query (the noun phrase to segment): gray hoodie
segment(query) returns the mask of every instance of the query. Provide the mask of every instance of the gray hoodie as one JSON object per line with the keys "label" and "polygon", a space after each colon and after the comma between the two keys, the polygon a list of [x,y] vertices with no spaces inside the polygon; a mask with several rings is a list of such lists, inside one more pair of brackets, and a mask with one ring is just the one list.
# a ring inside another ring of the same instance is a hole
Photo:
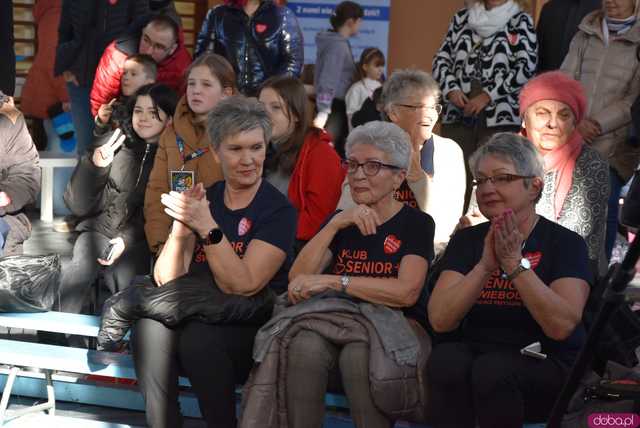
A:
{"label": "gray hoodie", "polygon": [[336,98],[344,100],[347,91],[353,82],[353,78],[356,68],[350,46],[347,38],[334,31],[321,31],[316,36],[316,43],[317,49],[314,84],[316,93],[316,101],[318,112],[330,113],[333,99]]}

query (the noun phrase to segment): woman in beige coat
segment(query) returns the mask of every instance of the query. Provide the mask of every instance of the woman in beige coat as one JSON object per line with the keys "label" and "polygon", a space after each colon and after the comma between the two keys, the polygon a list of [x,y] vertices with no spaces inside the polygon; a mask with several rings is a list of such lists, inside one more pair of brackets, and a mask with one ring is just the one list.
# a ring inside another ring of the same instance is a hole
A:
{"label": "woman in beige coat", "polygon": [[608,210],[606,245],[608,258],[614,245],[617,228],[618,200],[621,187],[630,178],[640,159],[640,148],[629,144],[629,134],[631,126],[631,106],[640,93],[640,23],[637,18],[640,0],[604,0],[602,9],[591,13],[584,18],[571,44],[570,49],[562,65],[561,69],[583,84],[588,100],[587,117],[579,124],[578,129],[586,142],[590,144],[609,161],[611,189]]}

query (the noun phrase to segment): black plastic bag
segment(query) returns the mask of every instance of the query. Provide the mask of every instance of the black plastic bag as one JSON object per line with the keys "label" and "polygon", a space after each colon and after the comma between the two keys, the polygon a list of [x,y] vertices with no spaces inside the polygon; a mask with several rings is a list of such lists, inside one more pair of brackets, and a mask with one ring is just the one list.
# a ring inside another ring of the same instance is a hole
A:
{"label": "black plastic bag", "polygon": [[49,311],[58,297],[61,263],[58,255],[37,256],[17,255],[0,258],[0,312],[40,312]]}
{"label": "black plastic bag", "polygon": [[212,275],[202,274],[187,274],[166,283],[161,287],[157,287],[150,278],[143,282],[127,288],[111,296],[104,304],[100,329],[97,339],[99,350],[114,351],[120,349],[123,339],[133,322],[141,318],[148,318],[161,322],[170,328],[187,319],[193,319],[212,324],[227,324],[262,325],[271,317],[274,301],[274,292],[266,287],[253,296],[245,296],[223,293],[215,283]]}

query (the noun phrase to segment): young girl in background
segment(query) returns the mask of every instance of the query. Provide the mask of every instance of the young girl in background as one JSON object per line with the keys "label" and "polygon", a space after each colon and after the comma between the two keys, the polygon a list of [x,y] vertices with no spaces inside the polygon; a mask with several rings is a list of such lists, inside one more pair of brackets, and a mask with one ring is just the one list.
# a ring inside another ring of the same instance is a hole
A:
{"label": "young girl in background", "polygon": [[372,98],[374,91],[382,85],[385,63],[385,59],[384,55],[380,49],[373,47],[369,47],[362,51],[359,63],[357,65],[358,80],[349,88],[345,98],[349,129],[353,127],[351,121],[353,114],[360,110],[364,102],[368,98]]}
{"label": "young girl in background", "polygon": [[259,99],[264,105],[273,124],[273,131],[265,165],[265,178],[286,196],[298,212],[298,221],[296,237],[296,252],[310,239],[314,236],[331,213],[335,211],[340,195],[345,172],[340,165],[340,158],[332,146],[329,134],[325,131],[310,125],[310,108],[304,86],[298,78],[287,76],[277,76],[271,78],[264,83],[259,93]]}
{"label": "young girl in background", "polygon": [[346,109],[345,96],[347,91],[353,82],[353,77],[356,72],[356,66],[348,39],[357,35],[365,11],[359,4],[352,1],[344,1],[337,5],[330,19],[332,29],[319,32],[316,36],[316,44],[317,48],[314,77],[317,113],[313,122],[315,127],[324,129],[330,134],[337,152],[342,156],[344,152],[344,144],[349,130]]}
{"label": "young girl in background", "polygon": [[172,191],[172,178],[177,183],[180,173],[187,174],[192,173],[191,183],[202,182],[206,188],[222,179],[222,172],[210,149],[211,144],[206,128],[206,120],[209,113],[215,108],[219,101],[237,93],[235,71],[224,57],[212,53],[208,53],[196,59],[187,71],[187,86],[186,93],[179,101],[171,126],[166,129],[161,138],[147,189],[144,208],[145,220],[145,231],[151,251],[158,254],[169,233],[172,220],[164,211],[164,207],[160,201],[160,195]]}
{"label": "young girl in background", "polygon": [[72,261],[62,270],[60,297],[60,311],[79,314],[88,299],[89,289],[103,267],[106,285],[114,293],[129,286],[136,275],[149,274],[149,252],[142,232],[144,195],[160,136],[170,124],[177,104],[177,95],[167,86],[160,84],[150,84],[142,87],[130,98],[126,109],[129,113],[116,130],[94,139],[94,146],[80,160],[66,189],[64,200],[72,213],[83,220],[76,227],[76,231],[80,232],[74,245]]}

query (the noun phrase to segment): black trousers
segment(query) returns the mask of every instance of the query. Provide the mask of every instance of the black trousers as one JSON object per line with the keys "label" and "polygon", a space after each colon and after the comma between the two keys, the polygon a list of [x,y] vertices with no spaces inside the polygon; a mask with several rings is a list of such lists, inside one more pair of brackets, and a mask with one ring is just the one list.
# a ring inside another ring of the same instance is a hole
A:
{"label": "black trousers", "polygon": [[130,286],[136,275],[144,275],[150,272],[150,254],[146,241],[139,242],[126,249],[119,259],[111,266],[103,267],[95,260],[102,255],[110,239],[101,233],[88,231],[80,233],[74,245],[72,260],[62,270],[60,285],[60,310],[64,312],[80,313],[87,302],[93,284],[101,270],[104,272],[105,283],[113,294]]}
{"label": "black trousers", "polygon": [[135,324],[131,338],[135,368],[139,383],[145,402],[147,424],[153,428],[177,428],[183,426],[178,401],[178,376],[182,374],[187,376],[197,397],[201,413],[209,428],[235,428],[237,421],[235,411],[235,386],[245,382],[253,365],[252,354],[253,342],[258,327],[252,326],[212,325],[194,321],[188,322],[175,329],[169,329],[161,323],[148,319],[141,319]]}
{"label": "black trousers", "polygon": [[567,372],[563,366],[552,359],[539,360],[521,355],[517,350],[493,350],[464,343],[445,343],[437,346],[432,352],[427,367],[427,378],[429,390],[431,424],[435,428],[473,428],[477,426],[481,428],[522,428],[524,422],[540,422],[545,421],[563,385]]}
{"label": "black trousers", "polygon": [[332,104],[330,114],[325,125],[325,129],[331,136],[335,148],[341,158],[345,158],[345,144],[349,131],[345,100],[334,98]]}

